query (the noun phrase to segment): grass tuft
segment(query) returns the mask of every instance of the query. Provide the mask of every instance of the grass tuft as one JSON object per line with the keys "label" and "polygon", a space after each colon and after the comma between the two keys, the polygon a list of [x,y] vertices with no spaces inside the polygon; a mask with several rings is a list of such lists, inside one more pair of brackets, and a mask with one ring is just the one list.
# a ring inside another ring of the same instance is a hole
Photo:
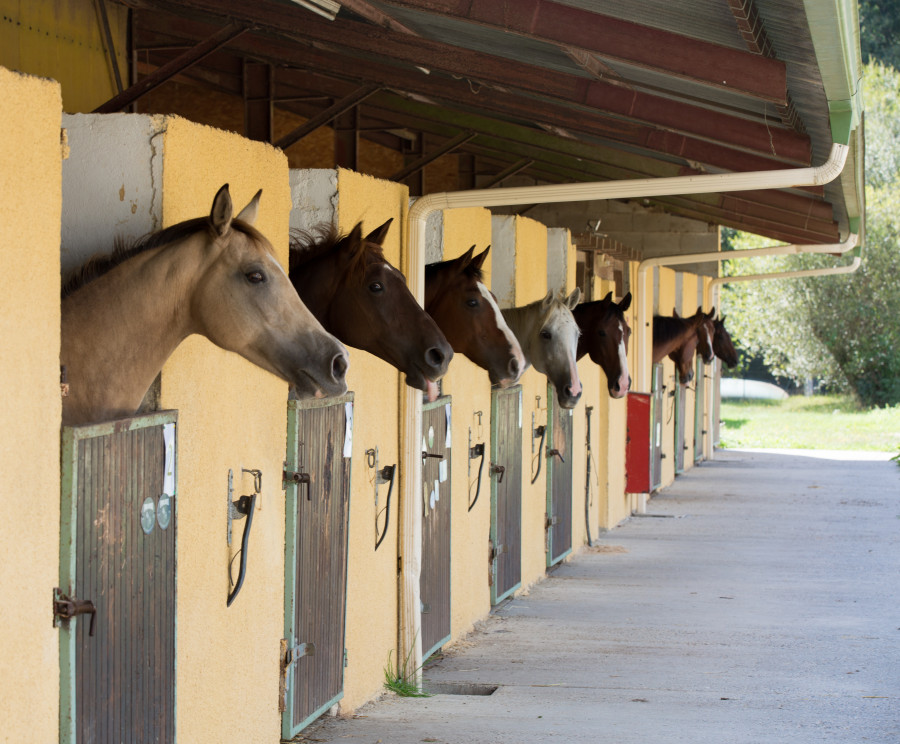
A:
{"label": "grass tuft", "polygon": [[428,697],[432,695],[419,688],[415,681],[417,673],[421,667],[412,670],[408,669],[412,649],[402,664],[395,668],[392,658],[392,651],[389,652],[388,662],[384,668],[385,681],[384,687],[402,697]]}

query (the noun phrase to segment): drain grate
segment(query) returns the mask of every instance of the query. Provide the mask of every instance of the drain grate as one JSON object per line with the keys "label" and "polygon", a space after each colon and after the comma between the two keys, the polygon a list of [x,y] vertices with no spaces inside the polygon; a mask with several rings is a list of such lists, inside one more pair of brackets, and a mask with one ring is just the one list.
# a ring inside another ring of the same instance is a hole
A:
{"label": "drain grate", "polygon": [[499,687],[498,685],[459,682],[429,682],[427,681],[423,684],[426,691],[434,695],[486,696],[492,695]]}

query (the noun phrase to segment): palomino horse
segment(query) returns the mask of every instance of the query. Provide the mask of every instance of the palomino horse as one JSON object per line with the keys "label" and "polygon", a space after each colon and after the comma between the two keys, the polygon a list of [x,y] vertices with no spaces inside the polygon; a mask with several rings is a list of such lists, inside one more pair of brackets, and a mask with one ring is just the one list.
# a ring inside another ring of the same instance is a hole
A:
{"label": "palomino horse", "polygon": [[62,307],[61,363],[66,369],[70,392],[63,400],[63,424],[74,425],[133,415],[163,364],[183,339],[196,332],[226,350],[233,351],[294,385],[308,384],[321,394],[336,395],[346,391],[347,350],[318,323],[296,294],[267,239],[253,227],[261,192],[232,220],[232,203],[227,184],[216,193],[209,217],[191,219],[145,237],[129,248],[119,247],[112,255],[94,258],[64,285]]}
{"label": "palomino horse", "polygon": [[[436,381],[446,373],[453,350],[434,321],[417,302],[407,287],[404,276],[385,259],[382,247],[391,219],[363,238],[361,222],[346,236],[339,236],[331,226],[309,233],[295,233],[292,237],[289,276],[302,300],[326,329],[348,345],[374,354],[405,373],[407,385],[425,392],[429,401],[437,396]],[[307,391],[297,390],[301,396]]]}
{"label": "palomino horse", "polygon": [[493,295],[483,284],[482,266],[490,248],[473,257],[474,245],[458,258],[428,265],[425,270],[425,308],[444,333],[455,351],[463,354],[477,365],[488,371],[490,382],[506,387],[515,383],[526,367],[525,359],[519,342],[505,320]]}
{"label": "palomino horse", "polygon": [[653,349],[652,360],[655,365],[667,356],[675,363],[681,384],[687,384],[694,378],[693,357],[699,341],[697,330],[701,324],[715,316],[714,309],[707,314],[699,307],[697,313],[689,318],[681,318],[675,310],[673,317],[663,316],[653,316]]}
{"label": "palomino horse", "polygon": [[583,392],[576,365],[576,357],[580,330],[572,312],[582,294],[577,287],[568,297],[557,297],[551,290],[543,299],[524,306],[502,310],[503,314],[522,346],[527,365],[532,364],[536,370],[546,375],[556,389],[558,402],[562,408],[574,408]]}
{"label": "palomino horse", "polygon": [[730,369],[738,364],[738,354],[733,344],[731,337],[724,325],[725,315],[723,315],[718,319],[713,321],[714,328],[713,343],[713,348],[715,355],[721,359]]}
{"label": "palomino horse", "polygon": [[631,330],[625,318],[624,313],[630,305],[632,298],[630,291],[618,305],[613,300],[611,291],[604,299],[577,305],[572,311],[581,332],[578,342],[577,360],[588,354],[591,360],[603,369],[607,377],[609,395],[614,398],[620,398],[626,395],[630,387],[630,377],[627,364],[626,351]]}

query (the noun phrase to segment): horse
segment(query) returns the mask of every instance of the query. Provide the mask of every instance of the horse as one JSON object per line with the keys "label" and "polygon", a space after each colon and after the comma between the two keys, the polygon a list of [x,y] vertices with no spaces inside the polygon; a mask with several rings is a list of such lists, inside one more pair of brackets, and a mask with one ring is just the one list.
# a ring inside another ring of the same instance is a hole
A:
{"label": "horse", "polygon": [[382,245],[393,220],[389,220],[363,238],[362,223],[357,223],[348,235],[340,236],[332,226],[323,226],[311,232],[293,232],[291,240],[289,277],[301,299],[327,330],[348,345],[372,353],[405,373],[407,385],[425,392],[429,402],[437,397],[437,381],[445,374],[453,354],[453,349],[433,319],[419,304],[407,287],[405,277],[384,258]]}
{"label": "horse", "polygon": [[567,298],[564,294],[557,296],[552,290],[542,299],[521,307],[503,309],[503,315],[521,344],[526,360],[526,367],[533,364],[536,370],[546,375],[555,388],[559,405],[567,409],[574,408],[581,396],[582,389],[576,364],[576,356],[580,331],[571,309],[576,307],[581,295],[581,289],[577,288]]}
{"label": "horse", "polygon": [[491,384],[507,387],[517,382],[526,366],[525,357],[519,342],[504,318],[494,296],[483,284],[482,266],[490,250],[490,246],[474,257],[474,245],[467,252],[454,259],[427,265],[425,269],[425,308],[446,336],[454,351],[462,353],[474,363],[487,371]]}
{"label": "horse", "polygon": [[678,315],[677,311],[673,311],[673,316],[654,316],[653,329],[653,346],[652,361],[654,365],[667,356],[675,363],[681,384],[688,384],[694,377],[693,358],[699,339],[697,331],[701,324],[715,316],[715,309],[706,314],[700,306],[694,316],[683,318]]}
{"label": "horse", "polygon": [[721,359],[730,368],[736,367],[738,360],[738,354],[734,346],[730,335],[725,327],[724,322],[726,316],[722,315],[719,319],[713,321],[714,330],[713,339],[713,348],[715,355]]}
{"label": "horse", "polygon": [[609,395],[613,398],[620,398],[626,395],[630,387],[631,379],[628,370],[626,354],[627,344],[631,334],[631,330],[624,315],[632,300],[631,292],[627,293],[621,302],[617,304],[612,299],[613,293],[609,292],[604,299],[596,301],[578,304],[572,311],[581,332],[578,342],[576,360],[588,354],[591,360],[603,369],[607,377]]}
{"label": "horse", "polygon": [[714,345],[714,335],[715,331],[713,318],[706,315],[697,328],[697,333],[698,341],[696,351],[701,357],[704,364],[711,364],[715,358]]}
{"label": "horse", "polygon": [[307,385],[320,395],[338,395],[346,391],[347,351],[339,341],[325,331],[299,299],[266,238],[252,226],[257,214],[261,190],[235,218],[227,183],[215,195],[209,216],[188,220],[144,237],[131,246],[118,245],[112,254],[93,258],[63,285],[61,312],[61,364],[65,366],[70,393],[63,400],[63,425],[77,425],[133,415],[168,357],[187,336],[198,333],[222,348],[236,353],[293,385]]}

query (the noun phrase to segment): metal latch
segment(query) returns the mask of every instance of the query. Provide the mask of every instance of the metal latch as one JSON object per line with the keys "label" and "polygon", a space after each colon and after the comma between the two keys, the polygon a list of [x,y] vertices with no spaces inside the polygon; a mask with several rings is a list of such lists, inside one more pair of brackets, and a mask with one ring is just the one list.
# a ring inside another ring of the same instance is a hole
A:
{"label": "metal latch", "polygon": [[96,608],[91,600],[81,600],[73,597],[71,598],[61,592],[58,587],[53,589],[54,597],[53,602],[54,624],[57,618],[64,620],[68,620],[79,615],[90,614],[91,618],[89,629],[89,636],[93,637],[94,633],[96,613]]}
{"label": "metal latch", "polygon": [[502,483],[505,472],[505,468],[504,466],[491,463],[489,469],[490,475],[498,475],[498,484]]}
{"label": "metal latch", "polygon": [[311,478],[310,473],[290,471],[285,468],[283,471],[283,483],[291,483],[296,484],[299,486],[305,484],[306,486],[306,496],[308,501],[311,500],[310,486],[311,482]]}
{"label": "metal latch", "polygon": [[549,529],[559,523],[559,518],[555,515],[551,517],[545,514],[545,529]]}
{"label": "metal latch", "polygon": [[281,639],[280,643],[281,649],[279,690],[280,694],[279,703],[279,712],[285,712],[287,708],[288,696],[288,676],[292,665],[298,661],[301,657],[315,655],[315,644],[310,642],[296,644],[290,648],[288,639]]}
{"label": "metal latch", "polygon": [[554,456],[560,457],[559,458],[562,463],[566,463],[564,457],[560,450],[553,448],[554,449],[547,448],[546,455],[548,459]]}

